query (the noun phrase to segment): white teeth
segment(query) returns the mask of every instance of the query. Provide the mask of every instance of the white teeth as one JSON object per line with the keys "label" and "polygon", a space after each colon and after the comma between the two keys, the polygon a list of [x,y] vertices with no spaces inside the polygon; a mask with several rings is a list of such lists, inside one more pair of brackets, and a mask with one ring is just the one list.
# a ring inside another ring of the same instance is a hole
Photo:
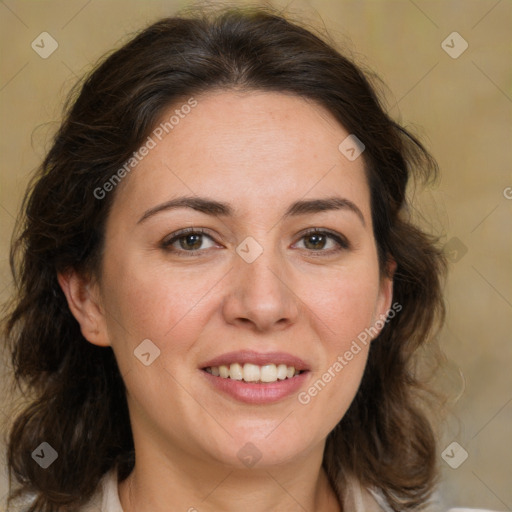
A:
{"label": "white teeth", "polygon": [[256,365],[248,363],[246,363],[243,367],[243,380],[247,381],[248,382],[256,382],[260,380],[260,376],[262,372],[260,372],[260,367]]}
{"label": "white teeth", "polygon": [[230,371],[229,369],[230,374],[230,378],[236,380],[242,380],[243,378],[243,369],[241,365],[237,363],[232,363],[230,366]]}
{"label": "white teeth", "polygon": [[273,382],[277,381],[277,369],[275,364],[268,364],[270,365],[265,365],[261,367],[261,381],[264,382]]}
{"label": "white teeth", "polygon": [[291,378],[300,373],[292,366],[288,366],[284,364],[269,364],[261,366],[249,363],[242,365],[238,363],[232,363],[230,366],[222,365],[218,367],[209,367],[204,369],[210,374],[223,378],[230,378],[234,380],[243,380],[246,382],[258,382],[269,383]]}
{"label": "white teeth", "polygon": [[283,380],[286,379],[287,375],[287,366],[283,364],[279,364],[277,368],[277,377],[279,380]]}

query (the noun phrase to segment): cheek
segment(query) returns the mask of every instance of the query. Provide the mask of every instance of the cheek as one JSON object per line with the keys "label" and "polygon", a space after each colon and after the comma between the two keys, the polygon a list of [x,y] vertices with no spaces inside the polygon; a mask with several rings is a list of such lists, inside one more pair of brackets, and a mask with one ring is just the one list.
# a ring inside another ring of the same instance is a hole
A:
{"label": "cheek", "polygon": [[[186,427],[179,415],[170,414],[162,409],[163,396],[172,404],[173,410],[194,411],[194,401],[190,401],[190,395],[183,391],[183,383],[187,382],[184,374],[176,375],[176,368],[182,370],[179,365],[189,356],[205,322],[204,309],[212,298],[207,294],[216,281],[189,270],[181,272],[160,266],[143,265],[135,261],[115,259],[110,260],[105,282],[105,294],[108,307],[108,326],[113,350],[128,393],[131,412],[146,421],[148,416],[160,417],[164,428],[174,431],[173,435],[186,437]],[[153,361],[153,346],[143,350],[150,353],[151,363],[147,366],[135,355],[143,353],[137,348],[148,338],[160,351]]]}
{"label": "cheek", "polygon": [[201,327],[200,313],[201,309],[198,305],[204,306],[209,300],[208,292],[214,283],[199,272],[187,270],[170,272],[167,267],[145,265],[139,260],[124,260],[113,258],[105,269],[105,299],[109,331],[115,352],[125,359],[125,363],[132,363],[127,357],[132,355],[134,349],[145,339],[149,339],[158,346],[166,358],[189,349]]}
{"label": "cheek", "polygon": [[378,274],[371,265],[358,271],[350,268],[344,269],[328,279],[323,279],[323,286],[311,287],[304,295],[307,299],[306,305],[314,312],[314,317],[319,318],[319,326],[323,326],[324,340],[329,340],[329,344],[334,348],[341,349],[359,334],[371,325],[377,298],[379,285]]}
{"label": "cheek", "polygon": [[313,373],[310,386],[297,399],[307,412],[305,418],[321,418],[327,432],[337,424],[349,407],[358,389],[366,364],[371,340],[364,331],[371,327],[379,284],[378,273],[372,264],[355,272],[354,268],[339,271],[335,279],[325,280],[324,286],[315,289],[315,293],[309,293],[307,305],[313,312],[312,318],[317,318],[317,330],[323,345],[321,366]]}

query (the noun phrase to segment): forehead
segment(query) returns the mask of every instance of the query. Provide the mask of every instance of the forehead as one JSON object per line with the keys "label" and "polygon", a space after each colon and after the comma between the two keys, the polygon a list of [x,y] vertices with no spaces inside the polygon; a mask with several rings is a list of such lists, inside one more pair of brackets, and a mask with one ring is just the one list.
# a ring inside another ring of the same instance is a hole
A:
{"label": "forehead", "polygon": [[315,102],[293,95],[279,92],[247,91],[215,91],[193,97],[197,104],[192,108],[183,108],[189,98],[175,103],[163,112],[151,135],[155,143],[148,153],[137,165],[123,185],[120,201],[149,208],[159,201],[165,201],[182,194],[207,196],[247,207],[270,208],[301,197],[318,197],[340,194],[358,203],[366,218],[369,213],[369,195],[362,157],[351,161],[344,156],[337,147],[350,134],[327,110]]}

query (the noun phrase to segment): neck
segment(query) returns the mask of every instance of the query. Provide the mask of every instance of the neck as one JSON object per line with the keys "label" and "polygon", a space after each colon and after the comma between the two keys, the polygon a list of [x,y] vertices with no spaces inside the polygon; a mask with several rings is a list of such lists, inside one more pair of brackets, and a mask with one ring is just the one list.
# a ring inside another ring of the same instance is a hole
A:
{"label": "neck", "polygon": [[119,495],[124,512],[162,512],[170,509],[191,512],[207,512],[251,510],[251,512],[266,512],[270,510],[279,510],[285,512],[302,512],[306,510],[314,512],[340,512],[340,507],[334,492],[322,467],[323,444],[299,460],[277,466],[246,468],[242,469],[198,458],[182,452],[163,453],[161,447],[144,446],[136,450],[137,456],[135,467],[129,477],[119,484]]}

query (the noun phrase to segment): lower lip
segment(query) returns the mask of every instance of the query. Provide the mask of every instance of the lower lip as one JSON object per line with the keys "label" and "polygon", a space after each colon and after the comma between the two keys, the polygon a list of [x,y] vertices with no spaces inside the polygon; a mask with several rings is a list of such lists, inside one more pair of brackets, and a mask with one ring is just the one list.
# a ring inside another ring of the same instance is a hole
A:
{"label": "lower lip", "polygon": [[267,404],[277,402],[297,392],[304,384],[308,376],[309,371],[305,371],[298,375],[292,378],[270,383],[248,383],[244,381],[214,376],[204,370],[200,370],[210,384],[218,390],[241,402],[252,404]]}

